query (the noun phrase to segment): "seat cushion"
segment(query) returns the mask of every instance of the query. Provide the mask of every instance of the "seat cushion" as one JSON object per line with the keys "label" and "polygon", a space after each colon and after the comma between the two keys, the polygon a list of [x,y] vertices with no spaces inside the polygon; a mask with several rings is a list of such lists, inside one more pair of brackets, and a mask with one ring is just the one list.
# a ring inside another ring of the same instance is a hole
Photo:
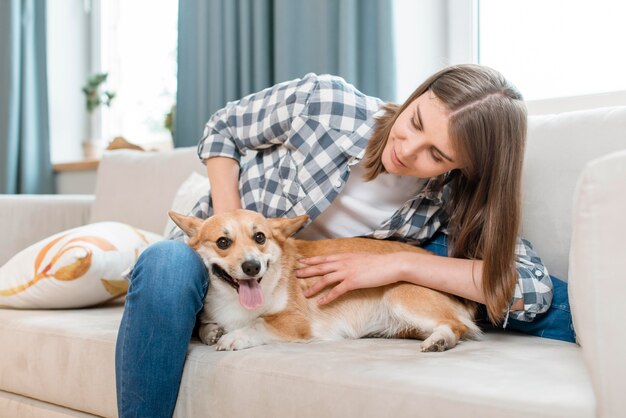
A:
{"label": "seat cushion", "polygon": [[48,418],[97,418],[96,416],[71,409],[40,401],[30,398],[2,391],[0,391],[0,416],[4,417],[19,418],[39,418],[43,417]]}
{"label": "seat cushion", "polygon": [[117,416],[116,407],[114,362],[115,342],[123,307],[120,301],[106,307],[70,310],[18,310],[0,309],[0,390],[100,416],[112,417]]}
{"label": "seat cushion", "polygon": [[[417,341],[371,339],[303,344],[275,344],[234,352],[219,352],[196,341],[191,344],[182,380],[175,417],[221,416],[290,417],[415,416],[421,412],[428,416],[509,417],[547,416],[594,417],[595,400],[580,348],[575,344],[490,330],[482,341],[464,342],[452,350],[442,353],[420,353]],[[114,368],[115,339],[122,311],[120,304],[93,309],[48,311],[22,311],[0,310],[0,389],[93,414],[108,417],[116,415]]]}

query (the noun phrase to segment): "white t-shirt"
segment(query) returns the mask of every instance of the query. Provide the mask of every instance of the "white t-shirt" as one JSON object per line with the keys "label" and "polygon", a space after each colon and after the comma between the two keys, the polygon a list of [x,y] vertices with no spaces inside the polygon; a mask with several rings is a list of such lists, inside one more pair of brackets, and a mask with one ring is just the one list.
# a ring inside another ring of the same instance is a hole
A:
{"label": "white t-shirt", "polygon": [[405,202],[414,197],[422,190],[428,180],[409,176],[398,176],[386,173],[380,174],[374,180],[367,182],[363,180],[364,169],[360,163],[351,167],[350,175],[343,189],[327,209],[305,228],[296,235],[298,239],[313,240],[331,238],[360,236],[369,234],[378,229],[382,223],[390,218]]}

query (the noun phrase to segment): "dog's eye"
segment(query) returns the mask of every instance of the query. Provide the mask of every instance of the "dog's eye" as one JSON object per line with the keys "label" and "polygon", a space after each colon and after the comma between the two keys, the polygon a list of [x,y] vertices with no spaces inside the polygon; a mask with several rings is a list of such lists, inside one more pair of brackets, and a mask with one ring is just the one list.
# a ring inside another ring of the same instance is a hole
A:
{"label": "dog's eye", "polygon": [[225,250],[229,248],[231,246],[232,242],[233,241],[228,238],[224,237],[220,237],[216,242],[217,245],[219,249]]}
{"label": "dog's eye", "polygon": [[266,240],[266,236],[262,232],[258,232],[254,235],[254,239],[256,243],[260,244],[264,244]]}

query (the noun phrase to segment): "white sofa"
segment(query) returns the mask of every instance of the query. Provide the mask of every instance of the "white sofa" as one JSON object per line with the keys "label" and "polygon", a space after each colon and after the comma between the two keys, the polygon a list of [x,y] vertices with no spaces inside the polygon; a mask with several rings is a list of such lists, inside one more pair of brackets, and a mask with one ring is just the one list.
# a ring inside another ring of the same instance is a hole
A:
{"label": "white sofa", "polygon": [[[236,352],[219,352],[196,341],[191,342],[175,413],[176,417],[458,417],[617,417],[626,415],[626,397],[621,393],[626,371],[626,337],[619,331],[626,319],[626,276],[626,254],[622,240],[626,235],[626,106],[552,115],[531,117],[524,176],[523,221],[522,234],[532,242],[553,275],[569,280],[571,305],[580,345],[507,332],[489,331],[482,342],[465,342],[445,353],[420,353],[414,340],[367,340],[269,345]],[[117,302],[104,307],[76,310],[36,311],[0,310],[0,417],[53,417],[116,416],[114,373],[114,346],[123,303]],[[112,152],[104,156],[99,169],[95,196],[0,196],[0,264],[27,245],[56,232],[90,222],[116,219],[161,234],[176,187],[193,171],[205,172],[192,147],[165,153]]]}

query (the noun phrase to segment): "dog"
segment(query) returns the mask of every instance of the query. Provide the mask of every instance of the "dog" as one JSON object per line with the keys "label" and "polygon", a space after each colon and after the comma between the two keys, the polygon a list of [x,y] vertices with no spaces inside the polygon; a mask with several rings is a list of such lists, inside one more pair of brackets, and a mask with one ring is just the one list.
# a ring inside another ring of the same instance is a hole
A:
{"label": "dog", "polygon": [[298,240],[291,237],[309,220],[307,215],[290,218],[267,218],[256,212],[242,209],[212,216],[205,220],[170,211],[168,216],[189,236],[188,244],[199,254],[210,273],[211,281],[200,318],[199,337],[206,345],[216,344],[216,350],[238,350],[275,342],[309,342],[315,340],[355,339],[365,337],[398,338],[411,338],[421,340],[420,349],[424,352],[438,352],[453,348],[462,339],[479,339],[482,333],[474,321],[477,304],[454,296],[406,282],[398,282],[380,287],[352,290],[326,305],[319,306],[314,299],[307,299],[302,293],[320,278],[295,278],[295,269],[303,267],[297,260],[308,257],[349,252],[360,252],[380,254],[402,251],[424,252],[426,250],[404,243],[366,238],[342,238],[313,241]]}

